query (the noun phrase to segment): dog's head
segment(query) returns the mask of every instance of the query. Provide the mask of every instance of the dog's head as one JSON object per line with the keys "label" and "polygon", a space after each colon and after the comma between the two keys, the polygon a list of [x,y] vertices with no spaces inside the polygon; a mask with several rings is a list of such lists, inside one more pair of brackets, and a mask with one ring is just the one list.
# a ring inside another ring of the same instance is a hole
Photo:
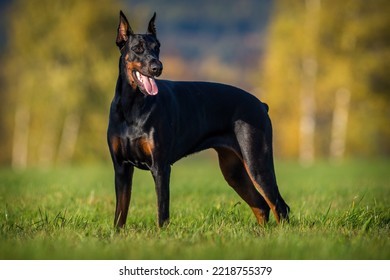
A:
{"label": "dog's head", "polygon": [[146,34],[134,34],[125,16],[121,10],[120,12],[120,18],[116,40],[116,44],[120,50],[121,54],[121,71],[124,71],[128,83],[135,89],[138,87],[141,92],[146,95],[155,95],[158,93],[158,89],[155,80],[162,72],[163,66],[159,59],[160,44],[157,38],[155,24],[156,14],[155,12],[149,23]]}

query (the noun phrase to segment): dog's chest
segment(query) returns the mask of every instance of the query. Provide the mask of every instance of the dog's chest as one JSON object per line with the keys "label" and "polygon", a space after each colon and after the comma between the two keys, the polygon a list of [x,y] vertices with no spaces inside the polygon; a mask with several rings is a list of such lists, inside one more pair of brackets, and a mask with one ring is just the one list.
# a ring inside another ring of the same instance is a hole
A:
{"label": "dog's chest", "polygon": [[153,131],[148,132],[150,133],[141,132],[137,129],[132,129],[131,127],[119,133],[114,134],[110,137],[111,147],[114,154],[118,162],[129,162],[135,166],[141,169],[150,169],[153,161],[153,153],[155,147],[153,137]]}

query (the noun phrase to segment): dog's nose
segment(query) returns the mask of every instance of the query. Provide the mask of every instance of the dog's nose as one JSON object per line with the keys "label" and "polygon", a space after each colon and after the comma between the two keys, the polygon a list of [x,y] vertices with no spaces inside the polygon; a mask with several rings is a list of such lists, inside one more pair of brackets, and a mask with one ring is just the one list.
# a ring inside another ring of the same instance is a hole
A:
{"label": "dog's nose", "polygon": [[161,62],[157,60],[153,60],[150,64],[149,69],[150,73],[154,76],[158,76],[161,75],[163,68],[163,66]]}

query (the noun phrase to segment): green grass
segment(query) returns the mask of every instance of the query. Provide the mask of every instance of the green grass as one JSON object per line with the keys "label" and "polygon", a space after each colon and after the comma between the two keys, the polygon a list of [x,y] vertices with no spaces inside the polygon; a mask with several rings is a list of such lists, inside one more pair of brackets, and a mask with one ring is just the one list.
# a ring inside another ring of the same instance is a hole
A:
{"label": "green grass", "polygon": [[136,171],[130,212],[126,229],[117,234],[112,227],[115,207],[112,166],[84,166],[61,168],[47,170],[31,169],[21,172],[15,172],[8,169],[0,169],[0,259],[390,259],[390,160],[352,161],[337,165],[318,163],[306,169],[294,162],[276,162],[277,176],[281,192],[293,211],[290,224],[277,225],[273,219],[264,227],[258,226],[249,208],[224,181],[215,160],[210,161],[197,156],[178,163],[172,168],[171,189],[171,224],[160,231],[156,226],[156,197],[150,172]]}

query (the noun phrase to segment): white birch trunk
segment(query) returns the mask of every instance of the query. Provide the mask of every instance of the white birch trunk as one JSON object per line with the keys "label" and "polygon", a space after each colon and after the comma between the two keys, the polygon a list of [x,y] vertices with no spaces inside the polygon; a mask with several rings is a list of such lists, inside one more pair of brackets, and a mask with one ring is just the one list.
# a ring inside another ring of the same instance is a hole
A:
{"label": "white birch trunk", "polygon": [[317,75],[316,43],[319,26],[320,7],[321,3],[320,0],[306,0],[306,17],[304,29],[305,34],[304,51],[302,62],[302,78],[301,101],[300,137],[299,157],[301,164],[308,165],[312,164],[315,158],[315,129],[316,125],[315,118],[316,107],[315,98],[315,92]]}
{"label": "white birch trunk", "polygon": [[350,97],[351,95],[349,90],[345,88],[341,88],[336,91],[335,98],[335,105],[333,113],[332,129],[331,134],[330,153],[330,157],[335,160],[340,160],[344,157],[345,151],[347,130],[349,110],[350,104]]}
{"label": "white birch trunk", "polygon": [[73,156],[75,149],[77,141],[79,131],[80,121],[80,117],[76,114],[68,114],[65,119],[59,147],[58,146],[57,162],[65,163],[71,160]]}
{"label": "white birch trunk", "polygon": [[54,164],[53,163],[55,157],[57,132],[57,122],[53,119],[48,119],[43,125],[41,138],[38,152],[38,162],[40,166],[46,167],[50,167]]}
{"label": "white birch trunk", "polygon": [[302,164],[309,165],[313,163],[315,156],[315,125],[316,127],[315,116],[316,107],[315,98],[315,88],[317,73],[317,63],[314,59],[306,58],[303,62],[303,75],[301,97],[301,109],[300,132],[300,160]]}
{"label": "white birch trunk", "polygon": [[29,108],[22,105],[19,105],[16,110],[15,115],[15,121],[13,142],[12,159],[12,167],[15,169],[24,169],[27,167],[28,153],[29,123],[30,125],[30,113]]}

